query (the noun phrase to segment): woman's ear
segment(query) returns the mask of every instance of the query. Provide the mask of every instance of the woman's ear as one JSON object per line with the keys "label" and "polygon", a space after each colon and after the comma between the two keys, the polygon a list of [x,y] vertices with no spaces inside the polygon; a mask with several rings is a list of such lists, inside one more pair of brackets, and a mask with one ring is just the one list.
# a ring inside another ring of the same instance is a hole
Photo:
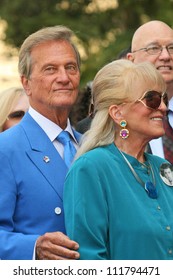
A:
{"label": "woman's ear", "polygon": [[119,106],[117,105],[111,105],[109,108],[109,114],[111,118],[112,118],[115,123],[119,124],[122,119],[122,114]]}

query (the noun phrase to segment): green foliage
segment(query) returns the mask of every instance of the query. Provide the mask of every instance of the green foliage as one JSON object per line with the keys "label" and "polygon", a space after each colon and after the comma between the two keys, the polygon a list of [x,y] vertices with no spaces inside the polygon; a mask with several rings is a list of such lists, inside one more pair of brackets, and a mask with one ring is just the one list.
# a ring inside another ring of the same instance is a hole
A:
{"label": "green foliage", "polygon": [[[162,20],[172,26],[173,22],[172,12],[173,8],[173,0],[162,1],[162,0],[109,0],[91,0],[93,1],[85,0],[32,0],[28,1],[22,0],[1,0],[0,5],[0,18],[7,22],[5,42],[10,45],[19,48],[25,38],[30,34],[43,27],[61,24],[70,27],[76,34],[78,38],[79,49],[81,49],[82,59],[82,73],[81,86],[85,85],[90,80],[92,80],[98,69],[106,63],[115,59],[120,51],[130,45],[131,38],[134,31],[137,27],[148,20],[157,19]],[[108,5],[107,9],[102,6],[106,3]],[[110,3],[118,5],[108,6]]]}

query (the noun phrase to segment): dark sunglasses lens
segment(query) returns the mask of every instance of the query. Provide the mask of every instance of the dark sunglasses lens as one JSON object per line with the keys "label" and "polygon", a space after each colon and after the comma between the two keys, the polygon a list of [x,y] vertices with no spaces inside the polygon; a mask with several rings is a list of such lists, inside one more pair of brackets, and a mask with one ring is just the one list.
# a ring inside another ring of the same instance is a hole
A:
{"label": "dark sunglasses lens", "polygon": [[20,111],[16,111],[11,113],[8,117],[10,119],[18,119],[23,118],[23,117],[25,114],[25,112],[21,110]]}
{"label": "dark sunglasses lens", "polygon": [[146,100],[146,105],[151,108],[154,109],[160,108],[159,107],[161,103],[161,94],[157,93],[159,92],[154,91],[150,91],[148,92],[147,92],[145,97],[144,97]]}

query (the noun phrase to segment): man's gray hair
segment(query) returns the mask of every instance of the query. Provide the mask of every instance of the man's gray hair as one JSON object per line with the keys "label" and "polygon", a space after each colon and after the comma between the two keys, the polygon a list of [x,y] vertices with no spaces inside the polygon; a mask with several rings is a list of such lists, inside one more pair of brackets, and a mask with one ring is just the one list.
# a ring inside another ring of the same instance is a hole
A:
{"label": "man's gray hair", "polygon": [[32,63],[31,52],[34,47],[44,42],[49,41],[64,40],[69,42],[73,48],[76,55],[77,64],[80,70],[80,56],[79,52],[77,48],[74,44],[71,38],[75,35],[74,34],[72,30],[66,27],[61,25],[56,25],[58,26],[55,26],[43,28],[32,34],[27,37],[23,43],[20,49],[19,54],[19,58],[18,69],[20,76],[25,76],[28,80],[29,78],[31,73]]}

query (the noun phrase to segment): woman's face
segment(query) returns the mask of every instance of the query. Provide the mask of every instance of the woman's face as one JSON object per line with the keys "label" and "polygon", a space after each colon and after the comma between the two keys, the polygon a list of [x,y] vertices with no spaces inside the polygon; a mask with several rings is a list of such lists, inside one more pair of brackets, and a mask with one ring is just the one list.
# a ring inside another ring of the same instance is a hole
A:
{"label": "woman's face", "polygon": [[[164,133],[163,122],[163,117],[165,116],[167,108],[165,104],[162,99],[161,103],[158,109],[154,110],[147,107],[141,102],[140,101],[128,103],[122,106],[121,110],[124,118],[127,122],[127,128],[129,131],[131,136],[134,136],[135,140],[139,138],[146,141],[149,141],[155,138],[161,137]],[[146,88],[146,86],[140,86],[135,88],[138,95],[135,99],[142,97],[143,93],[150,90],[154,90],[160,92],[162,91],[156,86],[152,88]],[[146,101],[144,98],[143,102],[145,103]]]}
{"label": "woman's face", "polygon": [[29,104],[28,97],[26,95],[22,95],[13,107],[6,120],[3,126],[3,128],[2,130],[4,131],[15,125],[20,122],[20,121],[26,112],[29,108]]}

